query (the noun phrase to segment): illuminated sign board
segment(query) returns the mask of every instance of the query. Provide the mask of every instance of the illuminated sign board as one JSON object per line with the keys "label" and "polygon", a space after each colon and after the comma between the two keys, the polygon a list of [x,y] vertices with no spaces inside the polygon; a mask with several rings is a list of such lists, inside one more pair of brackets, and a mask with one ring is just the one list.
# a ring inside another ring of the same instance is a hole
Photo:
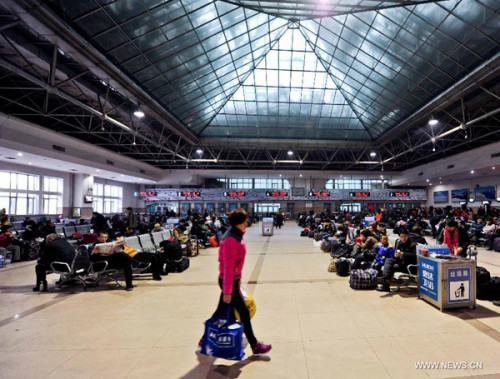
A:
{"label": "illuminated sign board", "polygon": [[157,192],[155,191],[141,191],[140,194],[141,197],[153,197],[157,196]]}
{"label": "illuminated sign board", "polygon": [[390,197],[406,198],[410,197],[410,192],[390,192]]}
{"label": "illuminated sign board", "polygon": [[267,193],[266,191],[266,196],[271,197],[284,197],[288,196],[288,192],[286,191],[268,191]]}
{"label": "illuminated sign board", "polygon": [[200,191],[180,191],[182,192],[178,192],[178,196],[185,197],[200,197],[201,193]]}
{"label": "illuminated sign board", "polygon": [[224,192],[224,196],[229,197],[242,197],[246,196],[246,192],[244,191],[232,191],[228,192]]}
{"label": "illuminated sign board", "polygon": [[349,193],[351,197],[363,198],[367,198],[370,197],[370,192],[351,192]]}
{"label": "illuminated sign board", "polygon": [[309,196],[320,197],[330,197],[330,192],[328,191],[311,191],[310,193],[309,191]]}

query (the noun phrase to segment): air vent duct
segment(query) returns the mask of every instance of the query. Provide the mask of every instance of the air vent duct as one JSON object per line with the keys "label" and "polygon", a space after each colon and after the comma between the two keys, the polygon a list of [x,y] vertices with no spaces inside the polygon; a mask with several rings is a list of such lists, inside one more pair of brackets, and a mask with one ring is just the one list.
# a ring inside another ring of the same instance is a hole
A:
{"label": "air vent duct", "polygon": [[491,153],[491,158],[493,158],[500,157],[500,152],[492,154]]}
{"label": "air vent duct", "polygon": [[456,166],[453,164],[449,165],[448,164],[447,169],[452,169]]}
{"label": "air vent duct", "polygon": [[53,150],[60,151],[60,152],[64,152],[67,150],[63,147],[58,145],[52,145]]}
{"label": "air vent duct", "polygon": [[145,174],[146,174],[145,170],[141,169],[140,168],[140,173]]}
{"label": "air vent duct", "polygon": [[115,165],[114,161],[108,160],[106,160],[106,164],[114,166]]}
{"label": "air vent duct", "polygon": [[423,172],[421,172],[417,175],[419,176],[423,176]]}

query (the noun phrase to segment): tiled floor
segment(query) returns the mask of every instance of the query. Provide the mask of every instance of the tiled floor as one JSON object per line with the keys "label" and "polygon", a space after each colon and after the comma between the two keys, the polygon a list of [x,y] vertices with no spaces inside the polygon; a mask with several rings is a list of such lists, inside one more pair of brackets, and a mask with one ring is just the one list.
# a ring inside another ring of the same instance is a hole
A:
{"label": "tiled floor", "polygon": [[[299,237],[299,227],[290,222],[272,237],[261,237],[259,226],[250,227],[246,236],[248,251],[243,280],[254,296],[258,308],[253,324],[258,338],[274,345],[269,357],[251,357],[249,347],[242,362],[215,360],[198,354],[196,346],[203,329],[203,321],[211,315],[218,299],[217,272],[217,249],[202,250],[200,256],[192,258],[189,270],[180,274],[169,274],[161,283],[141,279],[132,293],[117,289],[111,284],[84,291],[79,287],[60,290],[52,285],[48,293],[31,293],[34,277],[33,262],[14,264],[0,271],[0,378],[153,378],[402,378],[437,377],[442,378],[478,375],[488,378],[500,378],[500,309],[489,302],[479,301],[476,310],[456,310],[443,313],[416,297],[413,292],[389,293],[350,290],[347,279],[327,272],[329,256],[312,246],[312,239]],[[500,277],[500,253],[480,251],[479,263]],[[469,367],[453,369],[415,369],[417,362],[443,362],[451,365],[464,363]],[[482,364],[482,369],[473,369],[471,362]]]}

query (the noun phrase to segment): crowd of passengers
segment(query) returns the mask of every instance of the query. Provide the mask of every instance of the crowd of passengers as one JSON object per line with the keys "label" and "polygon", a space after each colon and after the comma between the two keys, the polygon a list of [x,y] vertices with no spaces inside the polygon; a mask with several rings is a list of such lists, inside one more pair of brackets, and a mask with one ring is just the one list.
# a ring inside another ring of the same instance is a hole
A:
{"label": "crowd of passengers", "polygon": [[[392,276],[397,271],[408,272],[408,266],[417,264],[416,253],[417,244],[427,244],[424,236],[426,231],[440,243],[446,244],[453,255],[466,256],[468,246],[482,244],[490,250],[499,227],[499,210],[492,208],[487,214],[485,208],[479,208],[475,214],[472,209],[447,207],[443,209],[430,207],[429,209],[417,208],[408,210],[400,209],[380,209],[375,212],[364,210],[359,213],[351,213],[347,212],[333,213],[328,210],[318,213],[310,212],[297,215],[297,223],[308,232],[315,235],[318,240],[330,240],[334,249],[339,249],[344,245],[349,243],[352,247],[351,253],[347,256],[353,260],[351,269],[370,267],[377,269],[382,279],[382,284],[377,290],[388,291]],[[389,242],[387,228],[393,229],[394,233],[399,237],[392,246]],[[365,227],[363,223],[364,217],[371,217],[375,220]],[[354,233],[349,234],[349,227],[354,228]]]}
{"label": "crowd of passengers", "polygon": [[[178,216],[172,212],[139,214],[134,212],[132,208],[128,207],[124,215],[115,215],[110,218],[94,211],[89,223],[85,219],[81,219],[78,225],[90,225],[90,235],[95,237],[91,243],[86,245],[91,262],[107,261],[109,268],[122,271],[126,282],[126,290],[130,290],[134,287],[133,282],[133,273],[135,268],[152,274],[154,280],[162,280],[162,275],[168,275],[168,261],[170,252],[160,249],[158,254],[129,249],[124,238],[138,235],[164,231],[167,219]],[[76,252],[76,248],[82,241],[70,241],[56,232],[57,225],[53,219],[35,222],[27,216],[22,225],[25,229],[21,238],[13,232],[12,219],[7,216],[5,210],[1,210],[2,220],[0,239],[0,255],[11,255],[13,262],[23,260],[22,250],[29,247],[31,242],[36,242],[40,248],[38,263],[35,268],[36,280],[34,291],[47,291],[47,285],[46,276],[52,262],[64,262],[70,264],[74,259]],[[229,227],[225,217],[219,217],[206,211],[202,214],[190,211],[186,218],[181,218],[174,226],[172,239],[168,242],[168,249],[179,251],[185,248],[184,255],[190,255],[191,241],[195,241],[195,245],[201,249],[216,246]],[[96,244],[118,241],[117,245],[112,254],[102,254]],[[259,221],[255,215],[250,215],[249,224]]]}

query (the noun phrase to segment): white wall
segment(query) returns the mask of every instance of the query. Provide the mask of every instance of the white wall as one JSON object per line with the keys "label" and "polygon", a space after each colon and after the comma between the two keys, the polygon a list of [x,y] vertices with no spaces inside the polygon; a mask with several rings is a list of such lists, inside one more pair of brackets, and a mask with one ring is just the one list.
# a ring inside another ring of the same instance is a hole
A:
{"label": "white wall", "polygon": [[[429,187],[428,194],[427,206],[444,207],[450,205],[454,207],[459,207],[460,203],[451,203],[451,189],[469,189],[470,193],[473,194],[473,189],[477,186],[482,187],[489,186],[493,186],[497,187],[497,197],[500,195],[498,191],[498,186],[500,186],[500,171],[497,175],[483,175],[479,176],[470,174],[470,178],[466,180],[460,180],[454,181],[451,179],[446,180],[442,185],[434,185]],[[449,191],[448,197],[449,201],[448,203],[440,203],[434,204],[434,200],[433,193],[437,191]],[[479,202],[474,202],[472,203],[468,203],[468,207],[474,208],[478,208],[483,205]],[[500,207],[500,202],[496,201],[492,202],[492,206]]]}

